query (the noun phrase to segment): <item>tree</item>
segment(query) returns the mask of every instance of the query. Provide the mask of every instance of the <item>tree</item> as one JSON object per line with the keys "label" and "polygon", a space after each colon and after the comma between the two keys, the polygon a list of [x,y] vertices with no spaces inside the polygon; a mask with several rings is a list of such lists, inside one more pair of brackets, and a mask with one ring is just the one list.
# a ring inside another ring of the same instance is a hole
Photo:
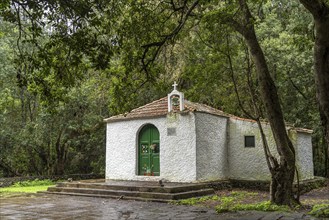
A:
{"label": "tree", "polygon": [[265,108],[267,119],[269,120],[272,131],[280,157],[280,161],[273,160],[270,169],[272,178],[271,183],[271,201],[277,204],[293,205],[295,200],[293,190],[293,185],[295,170],[295,153],[294,148],[288,136],[279,99],[277,89],[269,71],[267,63],[261,47],[256,36],[254,25],[254,19],[250,12],[249,7],[246,1],[242,0],[238,2],[240,9],[240,20],[238,21],[234,19],[229,19],[229,21],[233,26],[235,30],[243,36],[248,46],[257,71],[261,97]]}
{"label": "tree", "polygon": [[[312,15],[314,19],[315,27],[315,36],[314,55],[315,79],[317,91],[317,98],[321,120],[324,131],[326,137],[327,149],[327,158],[329,158],[329,91],[329,27],[329,2],[325,0],[299,0]],[[327,163],[327,176],[329,176],[329,166]]]}
{"label": "tree", "polygon": [[[66,66],[67,58],[67,48],[58,44],[55,52],[51,49],[46,59],[50,60],[46,76],[43,71],[38,71],[38,67],[33,59],[37,50],[32,43],[19,43],[19,49],[17,43],[19,31],[13,24],[3,21],[0,27],[0,32],[4,34],[0,36],[0,92],[1,96],[0,101],[0,176],[25,175],[50,175],[68,173],[104,173],[105,155],[105,143],[103,118],[109,115],[107,106],[108,100],[105,94],[108,90],[103,74],[96,71],[83,71],[85,66],[75,66],[75,69]],[[61,81],[57,74],[62,70],[66,77],[71,75],[67,72],[74,71],[76,73],[83,72],[86,76],[82,79],[74,78],[74,84],[69,82],[69,77]],[[48,40],[44,37],[37,42],[41,45]],[[17,63],[17,57],[22,58]]]}

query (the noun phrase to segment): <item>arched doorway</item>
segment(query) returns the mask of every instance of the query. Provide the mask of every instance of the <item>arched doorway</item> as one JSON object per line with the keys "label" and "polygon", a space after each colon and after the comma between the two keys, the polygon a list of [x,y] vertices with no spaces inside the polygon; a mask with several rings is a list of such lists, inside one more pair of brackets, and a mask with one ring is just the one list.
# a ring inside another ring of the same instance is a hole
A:
{"label": "arched doorway", "polygon": [[160,176],[160,160],[159,162],[160,146],[159,132],[158,130],[155,126],[151,124],[147,124],[140,130],[138,138],[138,175]]}

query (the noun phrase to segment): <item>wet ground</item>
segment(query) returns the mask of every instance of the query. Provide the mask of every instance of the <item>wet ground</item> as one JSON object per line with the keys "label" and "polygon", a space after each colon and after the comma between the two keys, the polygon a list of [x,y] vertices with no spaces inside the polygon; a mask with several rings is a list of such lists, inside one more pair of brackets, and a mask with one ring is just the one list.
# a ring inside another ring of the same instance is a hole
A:
{"label": "wet ground", "polygon": [[273,220],[278,219],[282,220],[307,219],[317,219],[302,213],[289,213],[267,212],[258,212],[254,211],[233,213],[217,214],[213,209],[191,206],[181,206],[162,203],[141,202],[112,199],[73,196],[55,195],[34,194],[24,196],[5,198],[0,198],[0,220],[15,219],[146,219],[154,219],[158,220],[165,219],[181,219],[185,220],[194,219],[211,219],[234,220],[240,219],[249,220]]}

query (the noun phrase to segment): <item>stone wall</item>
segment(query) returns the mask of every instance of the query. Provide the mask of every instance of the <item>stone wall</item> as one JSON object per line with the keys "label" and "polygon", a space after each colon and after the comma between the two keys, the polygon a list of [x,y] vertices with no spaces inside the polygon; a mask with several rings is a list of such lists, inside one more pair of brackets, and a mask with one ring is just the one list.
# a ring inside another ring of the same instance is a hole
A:
{"label": "stone wall", "polygon": [[[208,183],[208,187],[212,188],[215,190],[224,190],[245,189],[256,190],[265,191],[269,191],[270,189],[270,182],[268,181],[258,181],[242,180],[230,179],[232,180],[222,181],[216,181],[210,182]],[[299,184],[299,186],[300,194],[304,194],[312,190],[317,188],[329,186],[329,180],[325,178],[321,177],[316,177],[310,180],[301,180]],[[294,183],[294,189],[296,192],[298,188],[297,183]]]}

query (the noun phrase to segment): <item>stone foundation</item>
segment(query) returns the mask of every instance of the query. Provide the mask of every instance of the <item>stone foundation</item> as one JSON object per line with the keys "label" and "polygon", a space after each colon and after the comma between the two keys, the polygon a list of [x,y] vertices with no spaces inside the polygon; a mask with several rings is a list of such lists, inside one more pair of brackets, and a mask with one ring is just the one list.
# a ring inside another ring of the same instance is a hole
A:
{"label": "stone foundation", "polygon": [[[270,182],[268,181],[256,181],[242,180],[238,180],[230,179],[232,180],[213,182],[209,182],[208,186],[214,189],[215,190],[232,189],[236,188],[245,189],[255,190],[268,191],[270,190]],[[308,192],[314,189],[327,186],[329,180],[325,178],[321,177],[315,177],[314,179],[308,180],[304,180],[299,183],[300,193],[301,194],[307,193]],[[297,183],[294,184],[294,189],[297,190]]]}

